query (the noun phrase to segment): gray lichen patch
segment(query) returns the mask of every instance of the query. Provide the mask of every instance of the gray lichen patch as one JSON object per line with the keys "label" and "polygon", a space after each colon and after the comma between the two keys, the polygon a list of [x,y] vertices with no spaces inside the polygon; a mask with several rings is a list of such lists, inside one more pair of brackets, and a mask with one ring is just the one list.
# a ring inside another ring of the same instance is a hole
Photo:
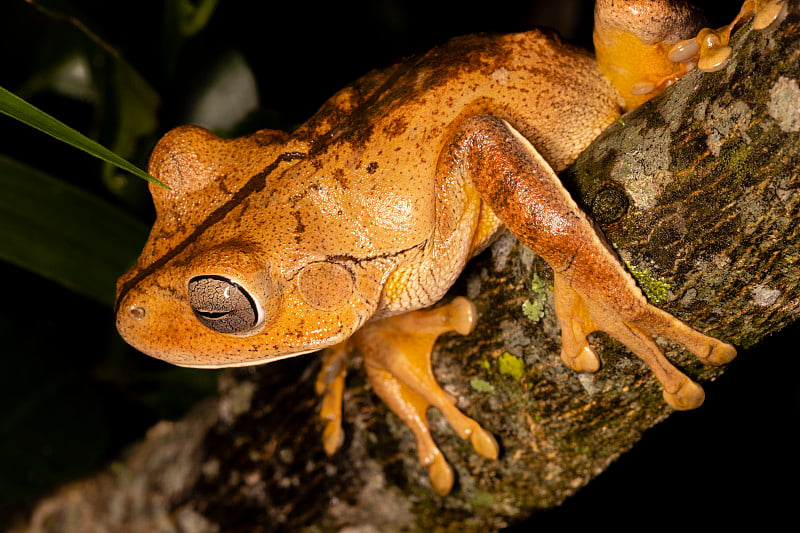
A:
{"label": "gray lichen patch", "polygon": [[713,102],[707,112],[707,120],[714,125],[707,138],[707,145],[712,155],[719,156],[723,145],[732,137],[740,137],[746,144],[750,144],[752,140],[746,131],[753,117],[753,113],[751,109],[745,102],[738,100],[730,104],[723,105],[717,101]]}
{"label": "gray lichen patch", "polygon": [[503,320],[500,325],[502,333],[503,343],[506,350],[511,351],[520,351],[531,344],[531,339],[527,334],[525,329],[519,321],[515,320]]}
{"label": "gray lichen patch", "polygon": [[515,238],[510,233],[506,232],[498,237],[491,247],[491,252],[494,264],[493,266],[496,271],[501,271],[505,267],[515,243]]}
{"label": "gray lichen patch", "polygon": [[781,293],[779,290],[770,288],[762,284],[758,284],[750,291],[755,305],[763,307],[770,306],[776,302]]}
{"label": "gray lichen patch", "polygon": [[236,418],[250,409],[252,399],[256,390],[256,384],[246,381],[238,384],[229,390],[222,398],[219,405],[221,418],[230,424]]}
{"label": "gray lichen patch", "polygon": [[695,84],[689,82],[688,78],[697,76],[696,72],[688,75],[683,83],[679,84],[673,88],[672,96],[669,101],[669,105],[661,105],[658,109],[658,113],[671,132],[675,133],[685,127],[685,122],[686,108],[694,99],[696,88]]}
{"label": "gray lichen patch", "polygon": [[663,127],[642,131],[642,136],[637,138],[637,146],[626,150],[624,147],[617,163],[612,170],[614,176],[619,178],[626,183],[627,192],[637,209],[646,210],[655,205],[664,187],[670,180],[664,178],[670,174],[671,158],[669,150],[672,138],[668,127]]}
{"label": "gray lichen patch", "polygon": [[590,398],[595,396],[601,389],[597,384],[596,377],[595,375],[583,372],[578,374],[577,378],[579,382]]}
{"label": "gray lichen patch", "polygon": [[317,533],[334,530],[329,524],[358,524],[336,530],[376,533],[386,531],[413,531],[414,517],[409,501],[403,498],[401,491],[396,487],[387,484],[381,465],[373,460],[367,460],[359,465],[365,470],[361,478],[365,481],[355,502],[335,498],[330,501],[325,518],[317,524],[313,524],[302,529],[302,533]]}
{"label": "gray lichen patch", "polygon": [[800,131],[800,89],[796,80],[781,76],[770,91],[770,98],[767,104],[768,113],[778,124],[782,131],[787,132],[796,132]]}

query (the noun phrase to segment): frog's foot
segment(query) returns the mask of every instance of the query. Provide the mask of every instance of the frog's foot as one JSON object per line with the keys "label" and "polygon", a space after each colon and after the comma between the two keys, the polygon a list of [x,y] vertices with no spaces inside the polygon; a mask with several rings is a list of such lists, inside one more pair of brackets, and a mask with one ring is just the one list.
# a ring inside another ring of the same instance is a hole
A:
{"label": "frog's foot", "polygon": [[349,351],[348,342],[344,342],[326,349],[322,353],[322,367],[317,377],[315,386],[317,394],[322,396],[320,418],[324,424],[324,428],[322,437],[324,449],[329,456],[334,454],[344,442],[344,433],[342,427],[342,404]]}
{"label": "frog's foot", "polygon": [[600,367],[600,360],[589,345],[587,337],[598,328],[594,323],[587,308],[578,294],[568,286],[564,286],[564,279],[559,275],[555,273],[554,284],[554,296],[556,313],[559,319],[562,331],[562,341],[561,358],[567,366],[578,372],[596,372]]}
{"label": "frog's foot", "polygon": [[717,29],[704,28],[698,32],[696,37],[678,42],[670,51],[668,55],[669,59],[678,63],[687,64],[696,64],[698,68],[706,72],[713,72],[721,69],[726,65],[732,50],[729,44],[731,34],[735,26],[746,17],[753,15],[753,27],[757,30],[763,30],[778,24],[785,18],[788,10],[786,0],[746,0],[735,18],[728,24]]}
{"label": "frog's foot", "polygon": [[686,73],[691,66],[671,60],[668,56],[670,50],[675,43],[694,34],[702,23],[702,14],[688,3],[671,0],[632,0],[625,2],[610,0],[597,0],[595,4],[594,30],[593,37],[597,62],[600,69],[619,92],[625,101],[625,110],[630,110],[644,103]]}
{"label": "frog's foot", "polygon": [[427,407],[434,406],[441,411],[450,425],[461,438],[470,440],[476,452],[487,458],[496,459],[499,451],[495,438],[474,420],[466,416],[455,406],[453,398],[442,390],[433,374],[431,364],[431,351],[438,336],[451,330],[465,335],[473,329],[475,318],[474,306],[464,298],[456,298],[449,304],[435,309],[412,312],[368,323],[352,339],[362,355],[367,373],[375,391],[412,432],[416,439],[420,464],[428,468],[430,481],[435,491],[442,496],[450,492],[453,484],[453,471],[432,438],[426,417]]}
{"label": "frog's foot", "polygon": [[589,347],[586,336],[593,331],[604,331],[619,340],[647,364],[663,387],[663,396],[668,404],[678,410],[692,409],[701,405],[704,399],[704,390],[670,363],[653,339],[653,335],[663,336],[686,347],[706,364],[721,365],[730,362],[737,353],[731,345],[700,333],[671,315],[642,301],[632,309],[624,312],[605,302],[589,298],[575,290],[563,276],[555,273],[554,282],[556,311],[562,328],[562,358],[568,366],[579,371],[595,371],[599,366],[599,360]]}

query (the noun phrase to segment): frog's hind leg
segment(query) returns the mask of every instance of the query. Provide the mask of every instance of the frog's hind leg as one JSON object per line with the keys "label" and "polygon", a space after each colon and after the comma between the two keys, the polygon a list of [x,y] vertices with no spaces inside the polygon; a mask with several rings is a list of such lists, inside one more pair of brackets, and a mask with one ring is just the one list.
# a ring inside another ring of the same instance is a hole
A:
{"label": "frog's hind leg", "polygon": [[647,364],[663,387],[665,399],[669,405],[678,410],[692,409],[701,405],[704,399],[703,389],[671,364],[653,339],[654,335],[663,337],[683,345],[706,364],[717,365],[727,364],[736,357],[736,351],[731,345],[700,333],[671,315],[651,305],[636,293],[632,312],[620,312],[578,293],[562,275],[554,274],[554,285],[556,312],[562,325],[562,358],[568,366],[578,371],[593,372],[599,368],[599,360],[589,346],[587,336],[594,331],[606,332],[621,342]]}
{"label": "frog's hind leg", "polygon": [[669,363],[649,333],[640,327],[643,320],[620,321],[616,316],[613,320],[604,320],[604,316],[596,317],[581,295],[573,289],[563,276],[554,274],[554,285],[555,307],[562,329],[562,360],[572,369],[583,372],[593,372],[599,369],[600,361],[589,345],[587,336],[594,331],[605,331],[621,342],[647,364],[663,387],[665,401],[674,408],[683,410],[697,407],[703,402],[704,394],[703,389]]}
{"label": "frog's hind leg", "polygon": [[701,405],[704,399],[703,389],[670,363],[653,339],[653,335],[664,337],[684,345],[706,364],[719,365],[729,363],[736,355],[735,349],[728,344],[702,334],[669,314],[642,301],[634,316],[621,316],[614,312],[610,312],[601,304],[594,302],[587,304],[587,299],[574,290],[563,276],[556,274],[554,281],[556,309],[562,329],[562,360],[576,371],[593,372],[599,368],[600,361],[589,346],[587,336],[594,331],[604,331],[621,342],[647,364],[662,386],[664,399],[672,407],[679,410],[693,409]]}
{"label": "frog's hind leg", "polygon": [[484,115],[466,119],[454,139],[451,160],[445,168],[465,172],[470,182],[493,211],[521,241],[553,267],[556,310],[562,330],[562,359],[573,369],[592,372],[600,366],[585,337],[594,331],[603,331],[618,339],[648,364],[664,388],[666,401],[678,410],[698,407],[703,400],[702,389],[669,363],[651,336],[659,335],[686,346],[704,362],[714,364],[728,363],[736,354],[733,347],[696,331],[671,315],[650,305],[637,285],[599,231],[580,209],[560,182],[556,174],[531,143],[509,124],[495,117]]}
{"label": "frog's hind leg", "polygon": [[732,345],[701,333],[697,331],[685,323],[664,311],[647,303],[643,303],[643,307],[636,319],[638,323],[644,326],[649,334],[666,338],[681,344],[694,354],[699,360],[705,364],[717,366],[730,363],[736,356],[736,350]]}
{"label": "frog's hind leg", "polygon": [[663,397],[671,407],[680,410],[694,409],[703,403],[704,395],[702,387],[694,382],[670,363],[653,339],[654,335],[661,336],[685,346],[706,364],[719,365],[729,363],[736,355],[736,351],[731,345],[700,333],[666,312],[643,302],[640,312],[630,320],[620,317],[597,319],[599,329],[608,333],[620,341],[648,365],[664,389]]}
{"label": "frog's hind leg", "polygon": [[375,391],[412,432],[416,439],[420,464],[428,468],[430,480],[435,491],[443,496],[450,491],[453,483],[453,472],[431,436],[426,417],[428,406],[437,407],[460,437],[471,441],[473,447],[479,454],[492,459],[497,458],[499,450],[495,439],[474,420],[466,416],[454,405],[454,401],[438,384],[431,368],[431,351],[438,336],[448,331],[456,331],[465,335],[473,328],[475,308],[466,298],[456,298],[450,304],[434,309],[407,313],[366,324],[354,337],[354,341],[363,357],[366,370]]}

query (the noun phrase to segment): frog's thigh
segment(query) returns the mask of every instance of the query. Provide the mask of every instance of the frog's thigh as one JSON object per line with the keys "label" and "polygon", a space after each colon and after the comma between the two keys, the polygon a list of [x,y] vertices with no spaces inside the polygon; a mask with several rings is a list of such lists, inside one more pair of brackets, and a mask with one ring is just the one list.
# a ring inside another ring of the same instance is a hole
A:
{"label": "frog's thigh", "polygon": [[429,406],[437,407],[460,437],[470,440],[475,450],[487,458],[497,458],[498,447],[493,437],[475,421],[462,413],[454,404],[453,400],[438,384],[431,368],[431,351],[438,336],[448,331],[456,331],[466,335],[474,325],[474,306],[464,298],[456,298],[452,303],[435,309],[408,313],[369,323],[355,335],[354,341],[363,357],[369,378],[376,392],[413,432],[417,440],[420,463],[428,467],[432,484],[439,494],[447,494],[452,484],[452,473],[430,435],[425,413]]}

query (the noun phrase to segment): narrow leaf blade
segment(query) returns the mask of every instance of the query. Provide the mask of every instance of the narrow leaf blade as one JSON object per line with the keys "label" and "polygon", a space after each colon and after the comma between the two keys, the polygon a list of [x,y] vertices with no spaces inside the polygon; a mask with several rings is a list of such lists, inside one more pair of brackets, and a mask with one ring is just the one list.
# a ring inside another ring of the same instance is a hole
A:
{"label": "narrow leaf blade", "polygon": [[0,86],[0,112],[18,120],[74,147],[84,151],[91,155],[116,166],[148,181],[164,186],[164,184],[125,159],[91,139],[47,114]]}

